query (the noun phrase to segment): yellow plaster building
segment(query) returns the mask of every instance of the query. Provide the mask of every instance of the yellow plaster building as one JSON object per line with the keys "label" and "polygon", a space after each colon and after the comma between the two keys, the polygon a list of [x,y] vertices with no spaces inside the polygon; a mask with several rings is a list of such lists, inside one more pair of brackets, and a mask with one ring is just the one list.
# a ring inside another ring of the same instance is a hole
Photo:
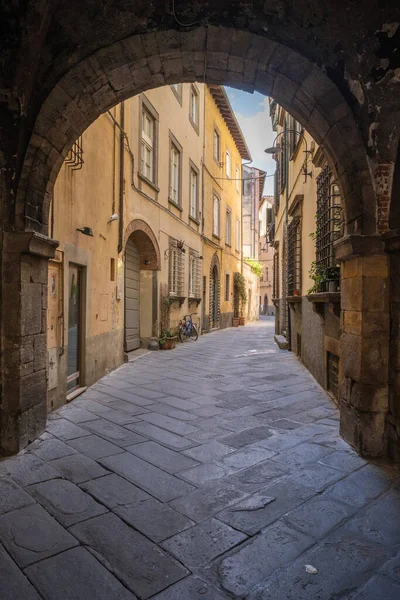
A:
{"label": "yellow plaster building", "polygon": [[231,107],[225,91],[222,86],[212,85],[205,89],[205,139],[203,184],[204,188],[203,243],[203,286],[202,319],[204,330],[232,326],[233,308],[233,283],[234,273],[243,271],[241,246],[242,234],[242,160],[250,161],[251,157],[244,138]]}
{"label": "yellow plaster building", "polygon": [[[175,328],[184,314],[197,313],[193,318],[200,330],[231,325],[232,311],[233,273],[241,269],[241,158],[249,159],[250,155],[223,88],[201,84],[180,84],[151,90],[124,102],[99,117],[74,145],[57,178],[51,210],[51,236],[60,241],[56,258],[49,267],[48,316],[48,401],[50,410],[59,406],[123,362],[132,350],[148,345],[150,338],[157,338],[163,329]],[[218,154],[215,148],[218,131]]]}

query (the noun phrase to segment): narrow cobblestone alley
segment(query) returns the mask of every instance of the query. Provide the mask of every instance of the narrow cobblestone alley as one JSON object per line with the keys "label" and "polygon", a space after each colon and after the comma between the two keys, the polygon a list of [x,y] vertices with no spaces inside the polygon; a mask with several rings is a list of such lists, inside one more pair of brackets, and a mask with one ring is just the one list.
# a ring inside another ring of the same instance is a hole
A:
{"label": "narrow cobblestone alley", "polygon": [[[19,456],[0,462],[0,600],[78,600],[83,598],[101,600],[155,599],[160,600],[221,600],[231,598],[254,600],[330,600],[334,598],[369,600],[400,598],[400,486],[398,470],[365,462],[339,437],[337,408],[292,353],[278,350],[273,341],[273,318],[265,318],[258,323],[207,335],[167,352],[150,353],[108,375],[73,402],[50,416],[46,433]],[[306,564],[318,569],[316,574],[306,572]]]}

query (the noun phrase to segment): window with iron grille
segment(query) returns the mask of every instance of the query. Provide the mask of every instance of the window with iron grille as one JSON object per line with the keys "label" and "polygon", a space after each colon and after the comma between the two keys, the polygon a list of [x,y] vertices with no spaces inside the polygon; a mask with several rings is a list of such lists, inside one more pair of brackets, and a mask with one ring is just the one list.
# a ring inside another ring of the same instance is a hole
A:
{"label": "window with iron grille", "polygon": [[280,193],[285,188],[287,176],[287,154],[288,150],[287,145],[285,142],[285,138],[287,134],[283,134],[279,145],[282,150],[279,155],[279,185]]}
{"label": "window with iron grille", "polygon": [[301,217],[294,217],[288,226],[288,295],[292,296],[297,289],[300,293],[301,285]]}
{"label": "window with iron grille", "polygon": [[280,176],[279,162],[277,162],[276,165],[276,170],[274,176],[274,209],[275,215],[278,213],[280,204],[280,190],[279,186]]}
{"label": "window with iron grille", "polygon": [[82,136],[80,136],[73,145],[68,154],[65,160],[66,165],[72,170],[81,170],[84,163],[83,156],[83,149]]}
{"label": "window with iron grille", "polygon": [[279,252],[275,251],[273,259],[274,270],[273,275],[273,297],[275,298],[279,298]]}
{"label": "window with iron grille", "polygon": [[177,240],[170,240],[169,257],[169,294],[180,297],[184,297],[184,285],[185,273],[184,254],[177,246]]}
{"label": "window with iron grille", "polygon": [[336,266],[334,251],[334,242],[340,237],[341,219],[341,202],[338,185],[333,180],[329,167],[327,165],[317,178],[317,221],[316,244],[316,257],[317,267],[322,268],[326,268]]}
{"label": "window with iron grille", "polygon": [[201,260],[198,253],[194,250],[190,250],[189,255],[189,298],[201,299],[201,279],[202,273]]}

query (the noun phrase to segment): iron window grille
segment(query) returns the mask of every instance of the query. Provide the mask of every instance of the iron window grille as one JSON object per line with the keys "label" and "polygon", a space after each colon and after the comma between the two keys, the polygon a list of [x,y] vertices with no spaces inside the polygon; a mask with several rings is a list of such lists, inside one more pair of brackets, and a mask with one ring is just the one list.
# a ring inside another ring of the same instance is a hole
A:
{"label": "iron window grille", "polygon": [[300,291],[301,285],[301,221],[300,217],[296,217],[288,224],[288,295],[293,297],[295,290]]}
{"label": "iron window grille", "polygon": [[280,172],[279,161],[277,161],[276,166],[276,170],[274,176],[274,209],[275,215],[278,213],[280,204],[280,191],[279,186],[280,176]]}
{"label": "iron window grille", "polygon": [[179,250],[176,240],[170,241],[169,262],[169,293],[171,296],[184,297],[185,266],[184,261],[184,254],[180,248]]}
{"label": "iron window grille", "polygon": [[338,184],[333,180],[329,167],[327,165],[317,178],[317,220],[316,243],[316,258],[317,268],[324,269],[336,266],[336,262],[334,252],[334,242],[341,237],[341,202]]}
{"label": "iron window grille", "polygon": [[82,136],[79,137],[70,150],[65,160],[65,164],[72,170],[81,170],[84,163],[83,154],[83,149]]}
{"label": "iron window grille", "polygon": [[279,252],[275,251],[273,259],[273,297],[275,298],[279,298]]}
{"label": "iron window grille", "polygon": [[198,253],[194,250],[190,250],[189,255],[189,298],[201,299],[201,285],[202,269],[201,260]]}

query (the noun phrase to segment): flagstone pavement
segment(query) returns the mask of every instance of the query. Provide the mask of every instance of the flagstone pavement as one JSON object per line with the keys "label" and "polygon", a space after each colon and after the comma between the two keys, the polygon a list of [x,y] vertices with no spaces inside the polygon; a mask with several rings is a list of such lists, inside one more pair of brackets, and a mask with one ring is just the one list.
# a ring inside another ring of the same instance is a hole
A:
{"label": "flagstone pavement", "polygon": [[0,461],[0,600],[127,600],[151,598],[155,600],[333,600],[400,600],[400,472],[391,466],[364,461],[340,438],[337,407],[293,354],[278,349],[273,342],[274,322],[266,317],[258,323],[205,335],[168,351],[153,352],[112,372],[74,401],[49,416],[46,433],[18,456]]}

